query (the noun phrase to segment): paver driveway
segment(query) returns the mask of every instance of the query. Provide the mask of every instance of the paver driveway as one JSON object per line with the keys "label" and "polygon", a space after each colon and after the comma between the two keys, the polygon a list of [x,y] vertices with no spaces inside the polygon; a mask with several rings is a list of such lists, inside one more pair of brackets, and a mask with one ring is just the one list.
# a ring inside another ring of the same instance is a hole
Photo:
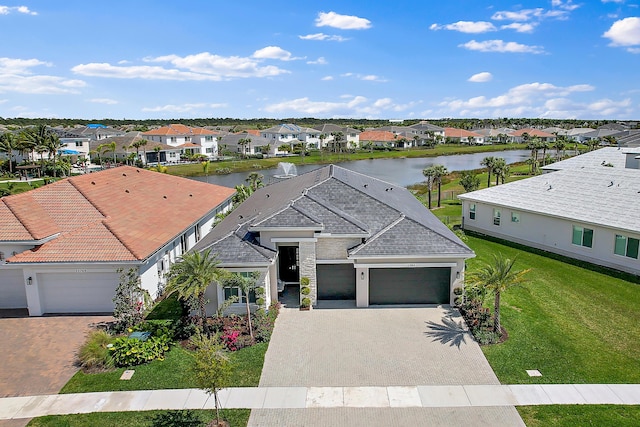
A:
{"label": "paver driveway", "polygon": [[[477,344],[468,332],[450,326],[463,323],[457,310],[434,307],[415,308],[318,309],[307,312],[285,309],[280,314],[266,355],[260,386],[389,386],[434,385],[500,384]],[[431,336],[425,333],[434,332],[433,324],[442,325],[441,335]],[[454,323],[448,326],[443,324],[443,319],[449,317]],[[459,347],[450,339],[461,339]]]}
{"label": "paver driveway", "polygon": [[56,394],[78,369],[74,365],[76,351],[84,339],[90,324],[112,319],[107,316],[60,316],[58,317],[40,317],[0,318],[0,348],[2,348],[2,366],[0,370],[0,397],[52,394]]}

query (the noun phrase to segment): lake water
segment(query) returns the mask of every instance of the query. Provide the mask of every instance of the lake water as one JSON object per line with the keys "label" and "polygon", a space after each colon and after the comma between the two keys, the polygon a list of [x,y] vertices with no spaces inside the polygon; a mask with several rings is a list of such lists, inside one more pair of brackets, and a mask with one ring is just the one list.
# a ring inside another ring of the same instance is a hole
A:
{"label": "lake water", "polygon": [[[368,175],[403,187],[424,181],[422,170],[430,166],[438,164],[445,166],[449,172],[482,168],[481,163],[482,159],[489,156],[500,157],[504,158],[508,164],[526,161],[530,156],[530,150],[509,150],[508,151],[490,152],[421,158],[387,159],[376,159],[341,162],[336,164],[347,169]],[[224,175],[212,175],[208,177],[193,177],[192,179],[203,181],[228,187],[244,184],[249,172],[243,172]],[[274,177],[278,172],[278,168],[257,170],[264,177],[262,181],[266,184],[276,181]],[[314,165],[296,165],[298,175],[317,169],[326,165],[312,164]],[[285,163],[286,158],[282,158]],[[215,164],[212,165],[215,170]]]}

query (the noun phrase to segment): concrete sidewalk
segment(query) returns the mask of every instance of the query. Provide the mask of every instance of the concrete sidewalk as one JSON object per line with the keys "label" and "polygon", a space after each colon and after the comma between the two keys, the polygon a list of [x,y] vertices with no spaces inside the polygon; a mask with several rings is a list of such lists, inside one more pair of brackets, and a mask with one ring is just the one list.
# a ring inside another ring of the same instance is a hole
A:
{"label": "concrete sidewalk", "polygon": [[[501,407],[527,405],[578,404],[615,404],[640,405],[640,384],[553,384],[549,385],[469,385],[365,387],[275,387],[229,388],[220,392],[222,407],[227,408],[316,410],[325,408],[446,408]],[[46,395],[0,398],[0,420],[32,418],[47,415],[72,414],[76,413],[184,409],[214,409],[214,399],[200,389],[178,389],[174,390],[157,390]]]}

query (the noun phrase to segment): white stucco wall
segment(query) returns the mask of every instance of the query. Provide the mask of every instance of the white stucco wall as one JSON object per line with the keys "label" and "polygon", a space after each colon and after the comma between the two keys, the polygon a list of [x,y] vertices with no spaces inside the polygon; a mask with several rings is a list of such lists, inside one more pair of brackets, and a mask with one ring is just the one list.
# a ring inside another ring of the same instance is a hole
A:
{"label": "white stucco wall", "polygon": [[[619,234],[625,236],[640,239],[640,234],[600,226],[587,223],[533,213],[498,207],[484,203],[476,203],[476,220],[469,219],[469,204],[474,203],[464,199],[463,204],[464,228],[470,230],[574,258],[636,274],[640,274],[640,260],[614,254],[615,235]],[[572,244],[572,234],[574,225],[594,230],[592,248]],[[493,208],[501,210],[501,221],[499,227],[493,224]],[[516,223],[511,221],[512,212],[518,212],[521,220]]]}

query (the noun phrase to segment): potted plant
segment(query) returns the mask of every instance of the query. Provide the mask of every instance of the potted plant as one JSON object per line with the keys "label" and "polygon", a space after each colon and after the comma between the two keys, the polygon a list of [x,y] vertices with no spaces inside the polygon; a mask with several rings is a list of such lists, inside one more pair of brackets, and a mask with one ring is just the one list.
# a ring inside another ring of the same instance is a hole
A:
{"label": "potted plant", "polygon": [[309,277],[302,277],[300,281],[300,287],[301,285],[300,293],[301,295],[300,310],[310,310],[311,306],[311,299],[307,296],[312,292],[309,286],[310,282]]}

